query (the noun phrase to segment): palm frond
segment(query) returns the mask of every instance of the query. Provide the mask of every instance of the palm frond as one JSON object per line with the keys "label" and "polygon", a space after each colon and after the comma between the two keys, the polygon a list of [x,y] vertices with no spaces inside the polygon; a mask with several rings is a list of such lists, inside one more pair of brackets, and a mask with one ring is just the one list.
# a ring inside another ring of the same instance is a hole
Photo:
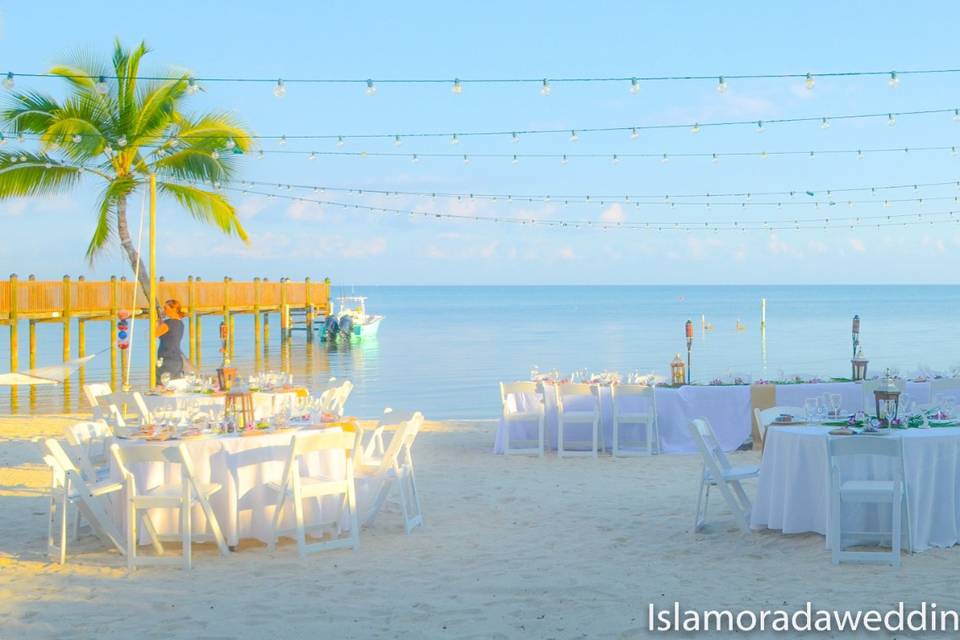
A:
{"label": "palm frond", "polygon": [[[190,118],[182,114],[177,114],[176,120],[177,124],[176,134],[184,143],[200,147],[205,144],[223,144],[228,139],[232,139],[240,150],[246,154],[252,147],[252,134],[230,114],[222,112],[211,112],[194,119]],[[221,148],[217,146],[209,149]]]}
{"label": "palm frond", "polygon": [[209,151],[189,147],[154,160],[151,164],[152,169],[160,175],[174,178],[181,181],[190,181],[211,183],[228,181],[233,171],[232,162],[229,156],[214,159]]}
{"label": "palm frond", "polygon": [[92,76],[98,75],[86,69],[76,66],[64,64],[52,66],[48,71],[48,73],[62,77],[75,87],[82,90],[90,92],[95,92],[95,85],[96,81]]}
{"label": "palm frond", "polygon": [[171,81],[153,82],[146,84],[140,92],[137,117],[133,125],[133,133],[138,136],[155,134],[168,128],[171,123],[171,116],[175,110],[177,100],[185,94],[189,78],[185,76],[176,80]]}
{"label": "palm frond", "polygon": [[56,112],[61,108],[59,103],[53,98],[33,91],[11,93],[7,101],[7,105],[0,112],[0,120],[7,124],[14,133],[42,133],[50,123]]}
{"label": "palm frond", "polygon": [[[36,196],[61,193],[75,186],[81,177],[81,171],[78,167],[58,164],[54,159],[46,155],[13,151],[15,152],[0,152],[0,199],[15,197]],[[21,162],[20,157],[26,158]]]}
{"label": "palm frond", "polygon": [[101,196],[98,209],[97,222],[94,232],[86,251],[86,258],[91,263],[98,252],[104,248],[113,234],[115,213],[119,201],[128,197],[141,183],[131,176],[124,176],[110,181]]}
{"label": "palm frond", "polygon": [[235,235],[245,242],[249,239],[247,233],[240,223],[233,205],[221,194],[205,190],[195,186],[166,182],[158,182],[158,187],[162,192],[175,198],[181,206],[187,209],[196,220],[217,226],[220,230],[230,235]]}

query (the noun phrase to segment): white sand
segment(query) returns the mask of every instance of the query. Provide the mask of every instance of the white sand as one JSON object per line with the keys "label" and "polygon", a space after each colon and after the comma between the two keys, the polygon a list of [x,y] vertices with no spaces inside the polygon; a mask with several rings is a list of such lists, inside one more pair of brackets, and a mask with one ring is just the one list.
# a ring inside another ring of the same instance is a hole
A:
{"label": "white sand", "polygon": [[[960,608],[960,549],[938,549],[905,558],[903,568],[850,565],[832,567],[822,536],[764,532],[741,537],[728,513],[715,500],[708,529],[690,539],[699,461],[689,456],[619,459],[508,458],[492,455],[493,423],[433,423],[422,433],[414,450],[427,525],[404,536],[396,507],[390,507],[361,537],[361,550],[319,553],[301,562],[291,542],[270,553],[259,543],[246,544],[229,558],[221,558],[212,545],[196,546],[193,572],[170,568],[144,568],[128,576],[119,553],[102,551],[96,538],[84,538],[63,567],[49,562],[45,556],[47,474],[29,437],[61,433],[66,417],[0,418],[0,638],[453,638],[627,638],[645,634],[647,603],[669,608],[675,600],[692,608],[795,608],[812,599],[814,606],[847,609],[892,607],[898,601],[936,600],[940,607]],[[737,464],[757,463],[756,453],[734,454]]]}

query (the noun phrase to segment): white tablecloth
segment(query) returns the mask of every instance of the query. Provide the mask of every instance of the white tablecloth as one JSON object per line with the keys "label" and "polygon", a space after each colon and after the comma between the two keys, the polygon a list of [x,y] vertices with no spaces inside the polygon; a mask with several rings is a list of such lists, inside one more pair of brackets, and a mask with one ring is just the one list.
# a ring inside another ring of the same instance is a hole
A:
{"label": "white tablecloth", "polygon": [[[775,427],[768,429],[756,497],[751,516],[751,525],[755,528],[776,529],[788,534],[814,532],[826,535],[829,525],[829,463],[827,449],[828,427]],[[904,469],[908,495],[908,505],[913,549],[918,552],[932,547],[947,547],[960,542],[960,428],[937,428],[933,429],[909,429],[886,437],[903,437]],[[849,515],[853,521],[845,520],[844,529],[863,530],[882,530],[890,513],[881,514],[877,507],[865,506]],[[859,457],[851,462],[851,468],[842,468],[842,474],[860,478],[886,477],[882,459]]]}
{"label": "white tablecloth", "polygon": [[[689,434],[689,423],[693,418],[706,417],[711,423],[722,446],[729,451],[737,449],[750,435],[750,387],[745,385],[733,386],[691,386],[675,388],[657,387],[654,394],[660,440],[657,449],[662,453],[696,453],[696,445]],[[545,449],[557,449],[558,416],[555,387],[547,383],[545,397]],[[602,438],[608,449],[612,442],[613,405],[609,385],[598,385]],[[511,437],[515,439],[536,438],[536,424],[514,424]],[[510,411],[527,411],[539,401],[532,397],[520,397],[511,400]],[[497,430],[494,449],[495,453],[504,453],[507,424],[501,419]],[[572,411],[590,410],[590,399],[579,398],[565,405]],[[579,426],[569,426],[567,438],[588,439],[587,435],[578,434],[575,429],[587,429]]]}
{"label": "white tablecloth", "polygon": [[[776,385],[776,406],[804,407],[804,401],[811,398],[822,398],[825,393],[839,394],[841,398],[841,411],[853,413],[864,408],[862,384],[851,382],[826,382],[820,383],[785,384]],[[931,402],[931,382],[911,382],[906,383],[905,392],[909,398],[918,403],[923,404]]]}
{"label": "white tablecloth", "polygon": [[[144,399],[148,409],[152,411],[159,409],[176,409],[183,410],[187,409],[204,410],[209,407],[216,408],[222,412],[225,402],[225,396],[220,394],[186,393],[178,393],[171,395],[145,395]],[[298,397],[296,390],[275,392],[252,392],[255,419],[268,419],[273,415],[288,408],[296,406]]]}
{"label": "white tablecloth", "polygon": [[[184,441],[191,458],[196,479],[199,483],[219,483],[223,488],[209,500],[228,545],[236,545],[240,539],[254,538],[265,542],[269,541],[277,494],[265,486],[268,481],[282,484],[282,475],[293,431],[248,437],[222,436]],[[179,483],[179,466],[159,463],[141,463],[130,468],[136,479],[139,493],[164,483]],[[301,471],[303,475],[342,477],[346,460],[341,452],[329,451],[312,454],[307,457]],[[338,513],[339,497],[327,497],[303,502],[306,527],[323,525],[335,520]],[[149,514],[161,535],[178,535],[179,513],[170,509],[153,509]],[[192,513],[194,532],[209,532],[203,512],[197,506]],[[155,443],[133,440],[118,440],[121,447],[166,446],[180,442]],[[369,504],[367,487],[358,481],[358,504],[361,514]],[[292,509],[285,509],[283,529],[293,528],[295,523]],[[120,479],[119,471],[111,460],[111,478]],[[122,529],[125,525],[122,514],[118,510],[115,515]],[[141,530],[140,542],[145,545],[149,538]]]}

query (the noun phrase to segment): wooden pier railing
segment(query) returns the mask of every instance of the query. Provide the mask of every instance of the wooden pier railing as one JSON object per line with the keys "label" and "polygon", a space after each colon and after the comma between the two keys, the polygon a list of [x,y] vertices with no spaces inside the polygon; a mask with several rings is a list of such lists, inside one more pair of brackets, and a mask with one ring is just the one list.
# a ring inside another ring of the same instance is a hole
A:
{"label": "wooden pier railing", "polygon": [[[82,276],[74,280],[68,276],[56,281],[40,281],[31,276],[22,280],[14,274],[7,280],[0,280],[0,325],[9,326],[11,372],[19,369],[19,326],[21,321],[27,321],[29,332],[29,369],[36,366],[36,323],[55,322],[63,324],[63,361],[85,356],[86,323],[90,321],[106,321],[111,347],[111,382],[116,386],[118,358],[115,335],[115,322],[121,309],[139,316],[148,314],[146,298],[133,281],[112,276],[109,281],[87,281]],[[228,354],[232,356],[234,316],[240,314],[254,314],[255,347],[259,353],[262,335],[263,345],[269,340],[269,313],[279,313],[281,338],[288,339],[291,332],[291,311],[302,312],[306,320],[307,340],[312,339],[314,319],[330,312],[329,280],[295,282],[283,277],[278,281],[256,278],[251,282],[237,282],[228,277],[215,281],[205,281],[198,277],[189,277],[185,282],[158,280],[158,300],[178,299],[187,315],[186,322],[190,359],[200,365],[200,317],[208,315],[221,315],[228,331]],[[73,357],[71,325],[77,325],[77,349]],[[126,371],[126,351],[119,351],[121,370]]]}

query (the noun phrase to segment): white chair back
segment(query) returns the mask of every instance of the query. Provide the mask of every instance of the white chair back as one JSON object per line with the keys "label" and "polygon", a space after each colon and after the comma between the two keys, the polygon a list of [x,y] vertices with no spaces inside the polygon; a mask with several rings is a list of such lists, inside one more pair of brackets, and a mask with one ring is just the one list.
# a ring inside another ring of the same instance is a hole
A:
{"label": "white chair back", "polygon": [[705,521],[710,487],[715,486],[719,489],[727,505],[730,509],[743,533],[750,533],[749,521],[752,505],[741,484],[742,480],[757,477],[759,473],[759,467],[732,467],[707,418],[698,418],[691,421],[689,428],[703,459],[699,497],[693,532],[698,531]]}
{"label": "white chair back", "polygon": [[103,417],[101,414],[101,409],[97,400],[101,396],[108,395],[114,392],[108,383],[91,383],[86,384],[82,387],[85,398],[92,409],[95,419],[99,419]]}
{"label": "white chair back", "polygon": [[566,403],[578,398],[589,397],[593,398],[593,404],[596,409],[598,403],[596,394],[594,390],[594,386],[588,383],[575,383],[565,382],[556,385],[557,399],[558,409],[562,412]]}
{"label": "white chair back", "polygon": [[354,387],[353,383],[348,380],[342,383],[337,389],[333,399],[332,408],[333,406],[333,413],[341,416],[345,415],[345,405]]}
{"label": "white chair back", "polygon": [[532,412],[543,411],[543,400],[538,388],[540,383],[525,381],[508,383],[501,382],[500,386],[502,409],[504,416],[517,412],[527,399],[531,398],[535,398],[536,402],[533,407],[528,410],[524,408],[523,412]]}
{"label": "white chair back", "polygon": [[[613,456],[642,454],[651,455],[656,453],[659,447],[659,434],[656,422],[656,411],[655,390],[654,386],[639,384],[619,384],[611,386],[611,395],[613,407],[613,415],[612,452]],[[624,428],[628,423],[642,428],[644,436],[642,449],[625,447]]]}
{"label": "white chair back", "polygon": [[801,407],[784,406],[777,406],[765,409],[754,408],[754,416],[755,424],[760,434],[762,444],[765,440],[767,430],[770,425],[774,423],[781,414],[791,415],[797,422],[801,421],[805,411]]}
{"label": "white chair back", "polygon": [[81,422],[70,425],[64,430],[68,442],[71,446],[81,470],[87,479],[91,481],[97,481],[96,467],[105,464],[109,446],[113,438],[113,431],[105,421],[99,421]]}
{"label": "white chair back", "polygon": [[690,430],[708,468],[715,477],[721,477],[724,471],[731,469],[732,467],[715,434],[707,418],[698,418],[691,421]]}

